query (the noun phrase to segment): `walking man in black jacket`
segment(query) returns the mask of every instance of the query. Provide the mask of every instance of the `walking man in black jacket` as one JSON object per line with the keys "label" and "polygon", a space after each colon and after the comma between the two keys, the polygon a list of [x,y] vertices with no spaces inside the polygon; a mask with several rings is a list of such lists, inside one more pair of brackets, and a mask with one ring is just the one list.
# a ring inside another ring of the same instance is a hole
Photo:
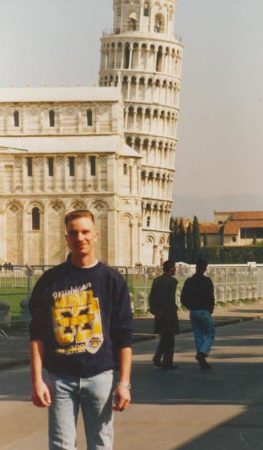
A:
{"label": "walking man in black jacket", "polygon": [[194,335],[196,350],[196,359],[200,366],[201,370],[207,370],[211,368],[211,365],[207,363],[206,359],[213,343],[215,334],[212,316],[215,302],[214,295],[214,290],[212,280],[204,275],[207,268],[207,262],[203,259],[199,259],[196,264],[196,272],[192,277],[187,279],[184,284],[181,295],[181,302],[186,308],[190,310],[190,318]]}
{"label": "walking man in black jacket", "polygon": [[161,367],[165,370],[175,369],[178,366],[173,365],[174,341],[174,336],[178,331],[177,305],[175,299],[176,288],[178,281],[174,278],[175,270],[175,262],[168,260],[163,263],[163,274],[153,280],[153,282],[149,298],[150,311],[155,317],[155,333],[160,333],[160,340],[153,358],[153,362],[156,366]]}

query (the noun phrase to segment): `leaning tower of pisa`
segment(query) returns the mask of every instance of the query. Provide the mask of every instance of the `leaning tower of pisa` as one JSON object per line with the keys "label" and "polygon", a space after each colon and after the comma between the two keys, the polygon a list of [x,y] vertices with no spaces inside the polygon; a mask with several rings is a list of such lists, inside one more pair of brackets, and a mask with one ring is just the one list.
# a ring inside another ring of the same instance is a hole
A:
{"label": "leaning tower of pisa", "polygon": [[179,107],[179,97],[181,77],[181,66],[183,47],[180,38],[175,36],[174,31],[175,0],[114,0],[114,12],[113,29],[104,32],[101,42],[100,86],[121,86],[124,105],[124,111],[125,135],[127,144],[132,147],[142,156],[140,188],[142,206],[142,234],[141,238],[142,246],[142,264],[147,265],[159,265],[168,257],[169,226],[175,170],[175,158],[177,138],[177,126]]}

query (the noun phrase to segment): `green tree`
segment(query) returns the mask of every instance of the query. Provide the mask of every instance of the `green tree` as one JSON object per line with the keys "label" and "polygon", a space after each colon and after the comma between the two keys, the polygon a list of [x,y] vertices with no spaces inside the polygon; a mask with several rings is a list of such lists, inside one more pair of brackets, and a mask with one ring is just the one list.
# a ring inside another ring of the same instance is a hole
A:
{"label": "green tree", "polygon": [[173,228],[170,233],[169,240],[170,247],[169,250],[169,259],[170,259],[176,262],[183,261],[187,260],[186,259],[185,236],[185,232],[184,228],[183,219],[180,219],[180,220],[179,224],[177,218],[172,221],[170,221],[170,227]]}
{"label": "green tree", "polygon": [[175,221],[176,219],[173,217],[171,217],[170,220],[169,228],[172,233],[174,231]]}
{"label": "green tree", "polygon": [[185,243],[185,232],[184,227],[183,220],[182,217],[179,223],[178,237],[177,242],[177,246],[176,261],[185,261],[186,254]]}
{"label": "green tree", "polygon": [[176,217],[174,224],[174,232],[175,236],[177,236],[179,232],[179,225],[178,220]]}
{"label": "green tree", "polygon": [[170,223],[170,227],[169,244],[169,259],[176,261],[177,245],[178,235],[179,229],[178,220],[173,218],[171,218]]}
{"label": "green tree", "polygon": [[196,261],[200,252],[201,247],[200,232],[199,224],[198,220],[196,216],[194,216],[193,223],[193,257],[194,261]]}
{"label": "green tree", "polygon": [[208,243],[207,238],[207,234],[206,229],[203,236],[203,243],[204,247],[207,247]]}
{"label": "green tree", "polygon": [[192,263],[193,253],[193,240],[192,225],[190,222],[187,228],[186,241],[186,262],[191,263]]}

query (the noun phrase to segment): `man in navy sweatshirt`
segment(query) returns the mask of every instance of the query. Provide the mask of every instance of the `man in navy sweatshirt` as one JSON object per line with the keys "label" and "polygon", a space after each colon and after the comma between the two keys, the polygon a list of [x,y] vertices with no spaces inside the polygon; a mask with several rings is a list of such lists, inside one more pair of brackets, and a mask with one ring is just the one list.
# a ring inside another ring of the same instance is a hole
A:
{"label": "man in navy sweatshirt", "polygon": [[190,318],[194,336],[196,351],[196,359],[198,362],[201,370],[207,370],[211,369],[211,365],[207,363],[206,358],[208,355],[214,341],[215,335],[214,325],[212,315],[215,306],[214,287],[211,279],[204,275],[207,268],[207,261],[201,258],[196,261],[196,273],[185,281],[181,294],[181,302],[190,312]]}
{"label": "man in navy sweatshirt", "polygon": [[[45,272],[35,285],[29,304],[32,319],[30,323],[32,390],[32,402],[39,407],[49,407],[49,450],[76,450],[76,426],[79,408],[81,408],[84,421],[88,450],[113,450],[113,434],[112,410],[122,411],[128,407],[131,399],[130,392],[131,353],[132,331],[132,319],[129,296],[127,286],[121,275],[116,271],[96,260],[95,247],[98,237],[93,214],[88,209],[70,212],[65,216],[66,238],[71,254],[67,261]],[[113,388],[113,371],[116,365],[116,354],[118,359],[119,381]],[[47,381],[43,377],[43,367],[47,372]]]}

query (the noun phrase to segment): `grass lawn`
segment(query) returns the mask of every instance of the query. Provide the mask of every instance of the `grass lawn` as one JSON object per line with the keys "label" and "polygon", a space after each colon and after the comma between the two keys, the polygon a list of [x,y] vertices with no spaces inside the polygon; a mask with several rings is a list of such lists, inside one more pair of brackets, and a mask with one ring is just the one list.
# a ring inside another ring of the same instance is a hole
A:
{"label": "grass lawn", "polygon": [[[234,301],[236,296],[244,298],[248,298],[248,293],[254,289],[257,284],[257,277],[255,273],[245,270],[241,272],[236,269],[226,271],[224,268],[217,270],[213,269],[207,273],[212,278],[215,285],[215,291],[219,301],[226,304],[228,299]],[[20,304],[22,300],[28,299],[34,285],[41,274],[35,275],[29,278],[27,277],[26,273],[22,276],[18,276],[14,273],[0,273],[0,303],[3,301],[9,303],[12,320],[17,320],[21,319],[21,308]],[[162,272],[155,270],[151,270],[145,274],[143,270],[141,273],[129,273],[127,276],[125,270],[122,274],[127,281],[130,294],[131,293],[136,312],[146,311],[147,307],[149,294],[153,279]],[[190,275],[189,271],[179,268],[175,277],[178,279],[177,296],[179,302],[180,292],[185,280]],[[232,289],[233,294],[227,295],[226,289]],[[223,293],[219,295],[220,288]]]}

